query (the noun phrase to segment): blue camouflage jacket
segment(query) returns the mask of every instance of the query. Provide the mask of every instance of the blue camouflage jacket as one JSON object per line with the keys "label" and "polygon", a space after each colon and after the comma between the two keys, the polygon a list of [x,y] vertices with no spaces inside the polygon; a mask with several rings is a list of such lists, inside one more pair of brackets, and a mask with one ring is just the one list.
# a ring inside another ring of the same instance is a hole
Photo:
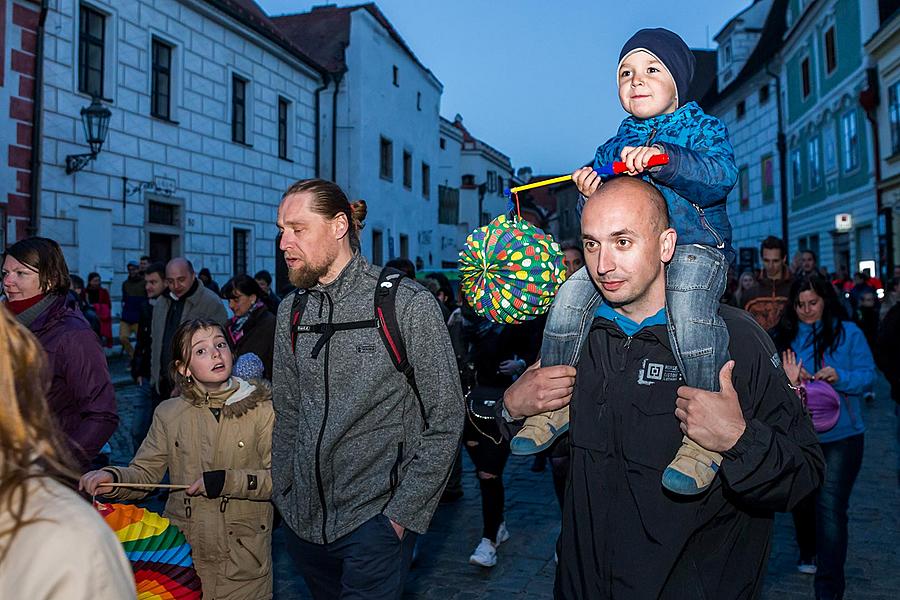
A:
{"label": "blue camouflage jacket", "polygon": [[730,260],[734,257],[731,245],[731,227],[726,210],[727,195],[735,185],[737,174],[733,150],[725,125],[718,118],[706,114],[696,102],[690,102],[674,112],[643,120],[630,116],[622,122],[616,135],[598,148],[593,167],[613,161],[619,161],[622,147],[658,145],[669,157],[669,163],[643,174],[644,179],[656,185],[666,199],[672,227],[678,232],[678,245],[694,243],[719,248]]}

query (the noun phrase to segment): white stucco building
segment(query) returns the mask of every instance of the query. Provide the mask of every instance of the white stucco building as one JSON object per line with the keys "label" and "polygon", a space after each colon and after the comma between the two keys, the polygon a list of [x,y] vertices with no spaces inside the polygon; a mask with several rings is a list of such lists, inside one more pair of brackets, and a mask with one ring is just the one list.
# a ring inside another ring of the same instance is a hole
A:
{"label": "white stucco building", "polygon": [[761,241],[770,235],[784,237],[782,209],[788,199],[782,195],[781,172],[783,148],[779,149],[779,72],[778,51],[785,28],[785,7],[788,0],[759,0],[730,20],[714,38],[718,45],[716,83],[701,102],[705,110],[721,119],[727,127],[738,168],[738,181],[728,197],[727,211],[732,225],[732,239],[737,257],[737,270],[760,268],[759,249]]}
{"label": "white stucco building", "polygon": [[[276,209],[284,190],[292,181],[316,174],[316,90],[324,84],[324,71],[281,34],[252,0],[59,0],[50,3],[46,24],[43,87],[43,126],[39,233],[61,242],[73,273],[99,272],[116,296],[127,262],[147,253],[156,261],[184,254],[198,268],[206,266],[220,283],[234,274],[265,269],[275,272]],[[100,154],[78,173],[66,174],[66,156],[88,152],[79,113],[96,95],[111,112],[108,136]]]}
{"label": "white stucco building", "polygon": [[463,124],[463,117],[457,114],[452,122],[441,117],[440,139],[441,157],[440,167],[441,179],[440,201],[441,267],[446,268],[456,267],[459,251],[471,231],[507,211],[507,200],[503,190],[516,184],[513,179],[513,171],[509,157],[471,134]]}
{"label": "white stucco building", "polygon": [[441,240],[438,228],[438,186],[435,174],[440,162],[439,144],[441,83],[420,61],[374,4],[348,7],[323,6],[306,13],[278,16],[271,18],[285,35],[327,69],[331,83],[322,100],[321,138],[325,147],[334,144],[333,151],[322,153],[321,173],[341,186],[352,200],[363,198],[368,204],[368,214],[361,237],[362,251],[375,264],[382,264],[392,257],[409,257],[420,270],[440,267]]}

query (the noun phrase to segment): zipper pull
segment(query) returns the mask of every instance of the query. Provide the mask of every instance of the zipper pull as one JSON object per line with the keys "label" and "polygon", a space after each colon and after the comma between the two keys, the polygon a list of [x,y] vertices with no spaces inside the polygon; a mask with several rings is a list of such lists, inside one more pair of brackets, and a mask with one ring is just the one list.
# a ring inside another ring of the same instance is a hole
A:
{"label": "zipper pull", "polygon": [[627,365],[628,353],[632,340],[632,336],[628,336],[623,346],[622,361],[619,369],[620,373],[624,371]]}

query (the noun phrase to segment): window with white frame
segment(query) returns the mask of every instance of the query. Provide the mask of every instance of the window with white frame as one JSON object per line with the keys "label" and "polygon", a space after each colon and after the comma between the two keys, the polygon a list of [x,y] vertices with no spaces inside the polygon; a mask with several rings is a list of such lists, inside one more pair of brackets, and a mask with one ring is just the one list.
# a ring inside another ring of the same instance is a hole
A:
{"label": "window with white frame", "polygon": [[821,185],[822,181],[821,148],[820,138],[816,135],[809,140],[807,145],[808,153],[809,186],[810,190],[817,188]]}
{"label": "window with white frame", "polygon": [[79,5],[79,38],[78,61],[78,88],[80,92],[99,98],[104,97],[104,81],[106,65],[106,15],[87,5]]}
{"label": "window with white frame", "polygon": [[232,275],[250,274],[250,257],[251,231],[246,228],[235,227],[232,231]]}
{"label": "window with white frame", "polygon": [[247,111],[249,82],[245,79],[233,73],[232,78],[232,96],[231,100],[232,126],[232,140],[238,143],[247,144]]}
{"label": "window with white frame", "polygon": [[837,64],[835,29],[833,25],[824,33],[824,41],[825,59],[826,73],[830,74],[835,71]]}
{"label": "window with white frame", "polygon": [[277,124],[278,138],[278,152],[279,158],[286,160],[290,160],[290,142],[291,102],[284,97],[278,96],[278,103]]}
{"label": "window with white frame", "polygon": [[801,76],[802,96],[804,100],[810,96],[812,88],[810,57],[806,57],[801,60],[800,68],[801,70]]}
{"label": "window with white frame", "polygon": [[166,120],[172,120],[171,102],[173,94],[173,75],[172,70],[174,47],[171,45],[153,36],[151,47],[151,70],[152,74],[151,83],[151,115]]}
{"label": "window with white frame", "polygon": [[892,155],[900,153],[900,79],[889,86],[888,90],[889,94],[889,117]]}
{"label": "window with white frame", "polygon": [[859,166],[859,141],[857,129],[857,115],[855,110],[852,109],[841,117],[843,167],[845,171],[851,171],[855,169]]}
{"label": "window with white frame", "polygon": [[380,139],[380,168],[379,170],[381,178],[390,181],[393,177],[393,148],[392,141],[382,136]]}
{"label": "window with white frame", "polygon": [[798,148],[791,151],[790,159],[791,167],[792,189],[794,197],[802,194],[803,190],[802,179],[802,166],[800,149]]}
{"label": "window with white frame", "polygon": [[403,182],[403,186],[408,189],[412,189],[412,154],[408,151],[404,150],[402,154]]}

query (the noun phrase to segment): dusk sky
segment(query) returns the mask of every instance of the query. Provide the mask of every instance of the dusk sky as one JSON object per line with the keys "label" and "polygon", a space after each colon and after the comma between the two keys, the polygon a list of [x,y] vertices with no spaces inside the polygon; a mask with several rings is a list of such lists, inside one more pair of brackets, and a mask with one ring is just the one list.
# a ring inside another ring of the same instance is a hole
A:
{"label": "dusk sky", "polygon": [[[692,48],[714,48],[713,36],[737,13],[751,4],[751,0],[639,0],[626,3],[609,0],[567,0],[552,2],[545,0],[380,0],[376,3],[421,61],[444,84],[440,114],[451,121],[458,112],[471,133],[511,157],[514,168],[530,165],[536,174],[567,173],[592,159],[597,146],[613,135],[625,114],[618,102],[614,71],[621,46],[638,28],[666,27],[680,34]],[[283,0],[256,0],[269,15],[304,12],[323,1]],[[358,3],[338,2],[340,6]]]}

